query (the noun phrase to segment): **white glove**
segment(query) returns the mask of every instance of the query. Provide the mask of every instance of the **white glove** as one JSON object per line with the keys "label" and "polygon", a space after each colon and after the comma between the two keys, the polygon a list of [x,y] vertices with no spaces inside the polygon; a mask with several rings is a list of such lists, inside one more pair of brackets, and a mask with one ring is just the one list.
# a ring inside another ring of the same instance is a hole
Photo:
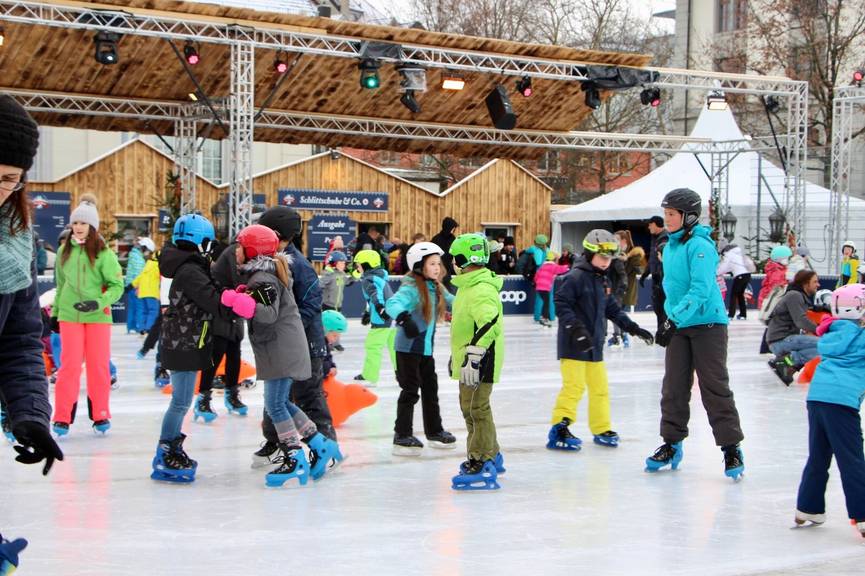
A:
{"label": "white glove", "polygon": [[470,388],[475,389],[480,385],[480,364],[487,351],[485,348],[470,345],[466,347],[466,355],[460,371],[460,383]]}

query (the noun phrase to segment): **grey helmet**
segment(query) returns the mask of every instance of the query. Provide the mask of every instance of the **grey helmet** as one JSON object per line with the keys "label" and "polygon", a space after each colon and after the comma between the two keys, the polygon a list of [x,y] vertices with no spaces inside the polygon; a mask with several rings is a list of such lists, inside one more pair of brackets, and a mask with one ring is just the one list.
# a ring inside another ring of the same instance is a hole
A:
{"label": "grey helmet", "polygon": [[583,247],[587,252],[598,253],[608,256],[613,256],[617,254],[620,249],[618,241],[614,234],[604,229],[592,229],[585,237],[583,241]]}

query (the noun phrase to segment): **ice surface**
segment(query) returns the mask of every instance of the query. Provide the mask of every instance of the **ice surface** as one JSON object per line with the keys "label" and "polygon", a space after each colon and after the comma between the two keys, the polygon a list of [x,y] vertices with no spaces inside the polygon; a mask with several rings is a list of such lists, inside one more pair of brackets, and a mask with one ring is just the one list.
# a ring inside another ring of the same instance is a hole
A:
{"label": "ice surface", "polygon": [[[259,446],[262,385],[242,396],[251,407],[250,417],[227,416],[220,396],[215,403],[220,416],[212,425],[185,422],[188,453],[199,462],[197,481],[190,486],[158,484],[148,477],[167,397],[151,387],[152,358],[134,359],[142,340],[115,326],[113,356],[119,368],[121,388],[112,393],[113,428],[107,437],[95,437],[83,412],[61,445],[67,457],[44,479],[39,469],[14,463],[10,446],[0,446],[0,529],[6,537],[26,536],[32,544],[22,555],[20,574],[130,575],[135,574],[355,574],[583,574],[699,574],[810,573],[863,574],[864,541],[848,523],[838,472],[833,468],[827,495],[828,522],[820,528],[791,529],[797,485],[808,452],[804,386],[784,387],[757,353],[762,327],[756,320],[735,322],[730,329],[730,371],[745,434],[746,477],[737,485],[723,475],[722,453],[715,446],[696,390],[692,402],[692,425],[680,471],[645,474],[642,462],[658,445],[659,395],[664,351],[635,342],[630,350],[606,351],[614,427],[623,438],[617,450],[595,446],[585,423],[585,398],[573,432],[585,440],[580,453],[557,453],[544,449],[550,414],[560,381],[555,354],[555,331],[534,325],[530,318],[508,317],[505,322],[506,356],[503,381],[495,387],[492,403],[507,470],[498,493],[455,493],[449,483],[463,457],[465,434],[454,382],[446,377],[448,329],[440,328],[436,351],[444,425],[458,437],[457,451],[426,449],[418,460],[391,456],[392,431],[398,387],[388,366],[377,392],[379,403],[352,417],[339,431],[342,450],[350,457],[336,473],[302,489],[267,489],[260,470],[250,470],[250,455]],[[347,352],[335,356],[344,381],[360,371],[366,329],[353,320],[343,342]],[[653,330],[654,316],[637,313],[637,320]],[[415,417],[416,433],[423,441],[419,409]]]}

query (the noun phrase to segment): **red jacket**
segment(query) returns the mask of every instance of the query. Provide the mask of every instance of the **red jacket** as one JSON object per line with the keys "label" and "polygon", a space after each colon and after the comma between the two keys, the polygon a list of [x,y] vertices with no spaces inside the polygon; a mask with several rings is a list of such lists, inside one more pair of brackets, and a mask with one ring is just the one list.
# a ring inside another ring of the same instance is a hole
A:
{"label": "red jacket", "polygon": [[567,273],[570,269],[570,266],[556,264],[555,262],[547,261],[537,271],[534,278],[535,286],[537,291],[551,291],[556,275]]}
{"label": "red jacket", "polygon": [[787,267],[777,262],[770,260],[765,267],[765,277],[760,291],[758,297],[758,308],[762,307],[763,300],[769,295],[774,288],[780,285],[787,285],[786,275]]}

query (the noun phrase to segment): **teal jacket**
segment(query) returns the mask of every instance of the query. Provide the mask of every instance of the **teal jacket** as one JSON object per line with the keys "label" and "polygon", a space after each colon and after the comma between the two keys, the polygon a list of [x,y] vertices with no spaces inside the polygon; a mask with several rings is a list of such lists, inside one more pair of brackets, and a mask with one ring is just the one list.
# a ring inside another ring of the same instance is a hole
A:
{"label": "teal jacket", "polygon": [[807,396],[807,400],[843,405],[859,410],[865,395],[865,380],[862,373],[865,366],[865,328],[860,327],[856,321],[839,319],[834,321],[827,332],[818,340],[818,350],[821,360],[816,369]]}
{"label": "teal jacket", "polygon": [[[434,320],[429,324],[423,314],[417,285],[414,276],[408,275],[403,278],[399,289],[396,294],[386,301],[386,312],[390,317],[395,319],[404,312],[409,312],[419,330],[419,336],[410,339],[401,328],[397,330],[395,341],[395,351],[432,357],[436,325]],[[431,308],[434,319],[438,304],[438,297],[436,293],[436,283],[429,280],[426,282],[428,292],[431,297]],[[454,298],[445,288],[444,296],[449,309]]]}
{"label": "teal jacket", "polygon": [[371,327],[374,328],[390,327],[392,322],[391,317],[385,313],[385,302],[394,294],[388,283],[388,274],[383,268],[376,268],[364,272],[361,279],[363,297],[367,304],[370,313]]}
{"label": "teal jacket", "polygon": [[666,295],[665,310],[671,321],[679,328],[710,324],[721,324],[725,325],[729,322],[722,297],[716,279],[716,270],[719,258],[715,245],[710,236],[712,228],[702,225],[696,225],[692,230],[690,239],[683,243],[684,229],[671,234],[663,252],[663,287]]}

